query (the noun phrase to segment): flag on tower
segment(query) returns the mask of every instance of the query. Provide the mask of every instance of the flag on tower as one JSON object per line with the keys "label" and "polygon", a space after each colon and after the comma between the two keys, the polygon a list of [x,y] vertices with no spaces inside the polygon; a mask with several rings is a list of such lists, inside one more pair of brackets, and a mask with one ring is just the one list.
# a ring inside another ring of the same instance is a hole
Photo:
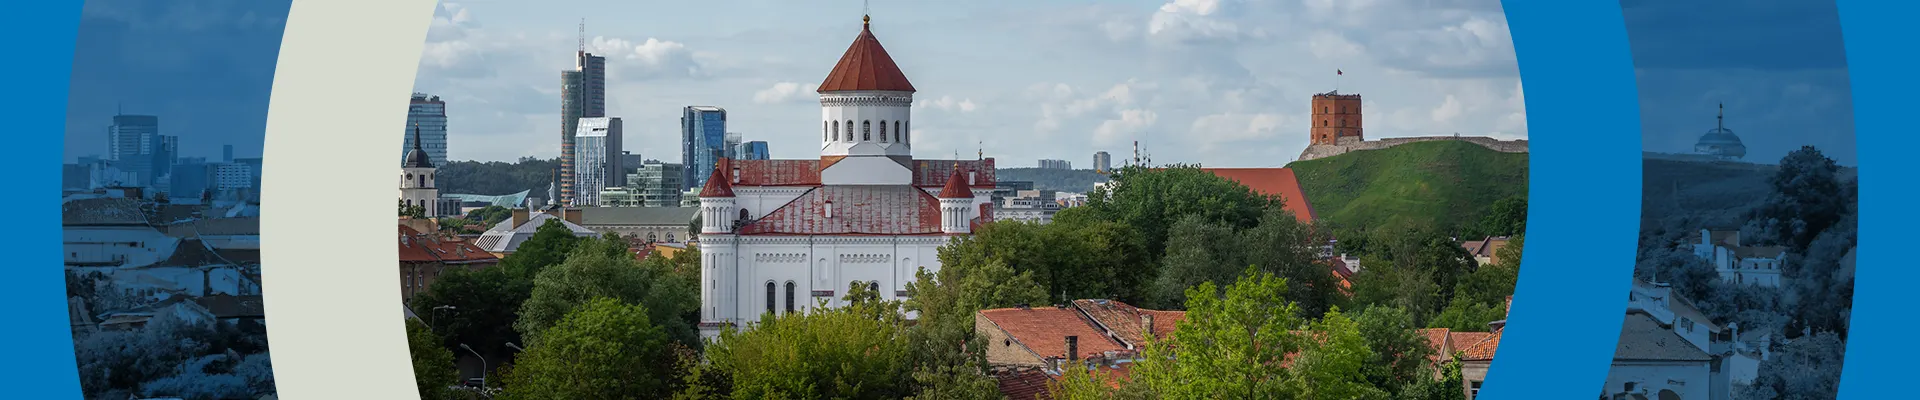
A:
{"label": "flag on tower", "polygon": [[1336,75],[1343,75],[1343,71],[1337,69],[1336,71]]}

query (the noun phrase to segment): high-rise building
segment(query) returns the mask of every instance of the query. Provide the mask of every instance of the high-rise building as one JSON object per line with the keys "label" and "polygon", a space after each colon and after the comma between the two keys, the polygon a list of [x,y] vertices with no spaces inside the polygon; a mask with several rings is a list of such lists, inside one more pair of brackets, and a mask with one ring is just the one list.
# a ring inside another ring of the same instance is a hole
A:
{"label": "high-rise building", "polygon": [[158,142],[152,163],[153,184],[163,183],[163,178],[169,175],[178,158],[178,136],[156,135]]}
{"label": "high-rise building", "polygon": [[448,139],[448,121],[445,102],[439,97],[423,93],[413,93],[410,100],[407,122],[404,130],[402,144],[402,161],[405,162],[406,154],[412,150],[417,129],[420,146],[434,165],[445,165],[447,161]]}
{"label": "high-rise building", "polygon": [[626,175],[634,173],[637,169],[645,163],[645,161],[640,154],[634,154],[629,151],[621,151],[621,162],[620,166],[622,170],[620,174],[622,178],[616,186],[628,186],[631,181]]}
{"label": "high-rise building", "polygon": [[648,160],[638,168],[634,174],[630,177],[631,187],[635,189],[643,205],[649,207],[677,207],[682,205],[682,178],[686,168],[681,164],[663,163],[657,160]]}
{"label": "high-rise building", "polygon": [[1071,166],[1069,162],[1064,160],[1046,159],[1040,159],[1038,165],[1040,169],[1071,169]]}
{"label": "high-rise building", "polygon": [[575,183],[576,192],[573,206],[595,206],[602,190],[612,187],[619,187],[618,182],[624,180],[621,165],[622,127],[621,118],[599,117],[601,118],[582,118],[577,125],[579,130],[575,136],[575,158],[573,164],[576,168]]}
{"label": "high-rise building", "polygon": [[1097,173],[1101,173],[1103,174],[1111,172],[1111,161],[1110,154],[1104,151],[1101,151],[1094,153],[1093,164]]}
{"label": "high-rise building", "polygon": [[173,166],[170,175],[170,183],[167,192],[171,198],[178,200],[203,198],[208,190],[213,189],[212,182],[214,171],[209,165],[200,160],[184,161]]}
{"label": "high-rise building", "polygon": [[576,65],[574,70],[562,71],[562,133],[560,167],[557,185],[558,198],[556,204],[570,205],[576,194],[575,185],[575,136],[580,119],[605,117],[605,58],[587,53],[583,48],[576,52]]}
{"label": "high-rise building", "polygon": [[215,188],[221,190],[242,189],[253,188],[252,169],[249,165],[238,163],[225,163],[214,167],[214,180],[213,184]]}
{"label": "high-rise building", "polygon": [[107,156],[115,168],[133,175],[135,181],[143,185],[152,181],[155,172],[154,165],[155,158],[158,154],[161,143],[158,118],[150,115],[115,115],[108,131],[108,143]]}
{"label": "high-rise building", "polygon": [[770,160],[770,155],[767,142],[763,141],[746,141],[737,143],[730,158],[745,160]]}
{"label": "high-rise building", "polygon": [[682,120],[682,141],[683,152],[682,163],[685,167],[681,181],[684,189],[700,187],[704,185],[706,178],[714,167],[717,159],[724,157],[729,148],[725,146],[726,132],[726,110],[720,107],[708,106],[689,106],[684,108]]}
{"label": "high-rise building", "polygon": [[736,132],[727,132],[725,138],[723,145],[726,153],[725,157],[731,159],[737,159],[741,158],[741,145],[743,142],[743,134]]}
{"label": "high-rise building", "polygon": [[222,163],[228,163],[233,162],[233,145],[229,144],[223,145],[222,154]]}

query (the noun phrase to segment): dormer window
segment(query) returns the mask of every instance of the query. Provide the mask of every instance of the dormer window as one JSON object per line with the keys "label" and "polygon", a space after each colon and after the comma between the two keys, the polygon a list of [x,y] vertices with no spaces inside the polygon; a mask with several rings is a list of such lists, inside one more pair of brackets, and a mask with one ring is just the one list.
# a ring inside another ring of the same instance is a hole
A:
{"label": "dormer window", "polygon": [[823,213],[825,218],[832,218],[834,209],[833,208],[833,203],[830,201],[824,203],[823,208]]}
{"label": "dormer window", "polygon": [[734,167],[732,171],[732,183],[737,184],[741,182],[741,176],[739,167]]}

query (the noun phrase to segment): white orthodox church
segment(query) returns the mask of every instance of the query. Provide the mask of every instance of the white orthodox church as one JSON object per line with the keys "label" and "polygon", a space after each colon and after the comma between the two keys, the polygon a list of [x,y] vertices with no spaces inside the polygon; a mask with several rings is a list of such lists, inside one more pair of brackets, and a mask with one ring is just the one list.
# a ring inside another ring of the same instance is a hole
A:
{"label": "white orthodox church", "polygon": [[701,335],[711,337],[727,326],[744,326],[766,313],[802,312],[823,298],[836,305],[854,284],[876,290],[884,299],[900,299],[920,268],[938,271],[937,249],[959,235],[967,235],[990,218],[990,194],[995,184],[993,160],[917,160],[912,157],[911,108],[915,89],[871,32],[868,22],[819,88],[821,111],[819,158],[796,160],[720,160],[700,194],[701,314]]}
{"label": "white orthodox church", "polygon": [[400,202],[405,205],[423,207],[425,216],[441,216],[439,194],[434,182],[436,169],[430,161],[429,157],[422,147],[419,128],[416,124],[412,142],[412,148],[407,153],[401,169]]}

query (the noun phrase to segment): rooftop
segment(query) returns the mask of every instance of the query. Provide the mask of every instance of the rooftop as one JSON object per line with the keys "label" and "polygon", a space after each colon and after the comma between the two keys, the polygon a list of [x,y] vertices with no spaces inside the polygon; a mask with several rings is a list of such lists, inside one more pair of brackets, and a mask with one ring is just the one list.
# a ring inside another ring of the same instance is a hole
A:
{"label": "rooftop", "polygon": [[1067,357],[1066,336],[1077,336],[1077,358],[1083,360],[1103,355],[1106,351],[1119,351],[1126,350],[1124,345],[1111,339],[1081,318],[1078,311],[1071,308],[1033,307],[1029,308],[1004,308],[979,311],[977,315],[1007,333],[1008,337],[1017,342],[1041,358],[1063,358]]}
{"label": "rooftop", "polygon": [[1628,313],[1623,323],[1614,356],[1615,360],[1704,362],[1712,360],[1709,355],[1649,315],[1642,313]]}
{"label": "rooftop", "polygon": [[1261,194],[1279,197],[1284,200],[1284,208],[1292,213],[1303,223],[1313,223],[1314,213],[1294,172],[1289,168],[1200,168],[1222,178],[1237,182]]}
{"label": "rooftop", "polygon": [[842,91],[897,91],[912,92],[916,91],[905,75],[870,30],[870,21],[863,21],[862,30],[823,82],[818,88],[819,93]]}

